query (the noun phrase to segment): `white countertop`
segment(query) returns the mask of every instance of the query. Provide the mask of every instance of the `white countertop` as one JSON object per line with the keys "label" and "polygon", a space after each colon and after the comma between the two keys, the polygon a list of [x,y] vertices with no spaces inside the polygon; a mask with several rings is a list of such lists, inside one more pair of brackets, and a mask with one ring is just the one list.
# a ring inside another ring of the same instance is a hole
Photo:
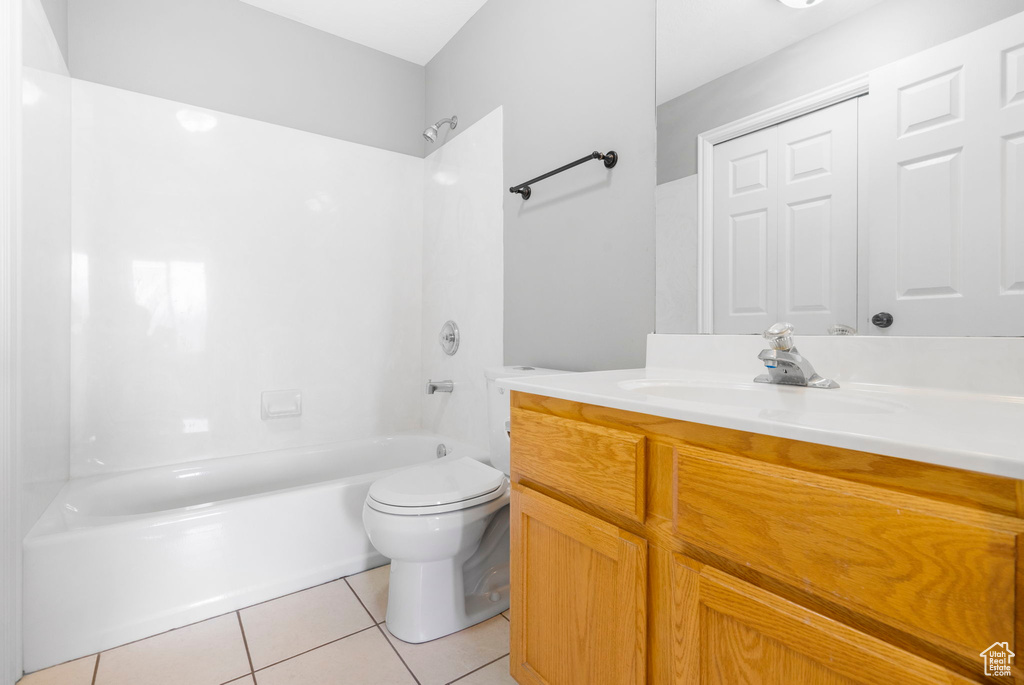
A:
{"label": "white countertop", "polygon": [[[704,369],[649,368],[502,379],[499,384],[508,389],[622,410],[883,455],[1014,478],[1024,479],[1024,397],[938,388],[909,387],[841,381],[841,388],[829,390],[752,383],[754,373],[712,373]],[[693,390],[686,399],[667,397],[658,380],[670,387],[679,382]],[[739,391],[740,403],[729,402],[728,391]],[[719,387],[729,388],[724,398],[714,390]]]}

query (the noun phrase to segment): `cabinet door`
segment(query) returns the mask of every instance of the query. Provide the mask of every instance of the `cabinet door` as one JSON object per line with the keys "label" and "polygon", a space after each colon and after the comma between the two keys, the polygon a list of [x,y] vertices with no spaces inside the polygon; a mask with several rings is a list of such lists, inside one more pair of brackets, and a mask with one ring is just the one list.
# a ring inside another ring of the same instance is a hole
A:
{"label": "cabinet door", "polygon": [[647,542],[608,523],[517,485],[512,494],[512,558],[512,616],[511,673],[521,685],[640,685],[645,682]]}
{"label": "cabinet door", "polygon": [[887,335],[1024,336],[1024,15],[1018,15],[872,72],[864,113],[864,141],[868,170],[868,216],[869,302],[867,316],[884,311],[894,315],[892,327],[872,331]]}
{"label": "cabinet door", "polygon": [[932,683],[958,684],[970,681],[939,666],[719,571],[680,555],[675,555],[672,572],[674,681],[678,685],[734,685],[739,683],[773,685],[842,685],[899,683],[905,685]]}

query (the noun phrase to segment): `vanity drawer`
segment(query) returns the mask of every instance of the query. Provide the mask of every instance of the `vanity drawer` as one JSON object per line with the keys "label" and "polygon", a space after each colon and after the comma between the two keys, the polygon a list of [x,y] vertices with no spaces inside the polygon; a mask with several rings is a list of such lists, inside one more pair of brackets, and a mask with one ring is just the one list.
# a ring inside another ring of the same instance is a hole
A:
{"label": "vanity drawer", "polygon": [[1016,537],[1021,525],[1019,520],[893,491],[729,455],[680,443],[677,447],[677,502],[674,526],[678,537],[867,616],[967,655],[976,655],[996,639],[1021,647],[1015,628]]}
{"label": "vanity drawer", "polygon": [[568,495],[598,506],[637,522],[643,522],[645,515],[645,484],[646,438],[643,434],[588,423],[513,407],[511,415],[511,457],[513,473]]}

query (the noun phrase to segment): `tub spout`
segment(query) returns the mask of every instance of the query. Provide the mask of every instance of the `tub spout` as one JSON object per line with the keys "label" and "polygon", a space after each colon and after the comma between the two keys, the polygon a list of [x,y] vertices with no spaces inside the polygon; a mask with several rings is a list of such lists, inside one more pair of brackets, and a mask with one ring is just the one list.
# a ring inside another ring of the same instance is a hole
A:
{"label": "tub spout", "polygon": [[440,381],[436,381],[428,380],[426,387],[426,394],[434,394],[437,392],[452,393],[454,385],[452,380]]}

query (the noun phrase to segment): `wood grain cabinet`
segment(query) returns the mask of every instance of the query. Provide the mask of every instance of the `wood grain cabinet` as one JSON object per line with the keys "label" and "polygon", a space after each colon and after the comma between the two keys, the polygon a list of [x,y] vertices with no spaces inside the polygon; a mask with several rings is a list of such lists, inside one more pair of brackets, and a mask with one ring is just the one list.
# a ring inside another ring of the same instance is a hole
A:
{"label": "wood grain cabinet", "polygon": [[653,417],[516,392],[512,398],[512,675],[523,685],[657,684],[1024,683],[1020,668],[1001,678],[986,677],[982,652],[992,644],[1005,642],[1024,659],[1024,618],[1019,597],[1024,586],[1024,481]]}
{"label": "wood grain cabinet", "polygon": [[740,683],[770,683],[774,685],[804,685],[964,683],[971,681],[944,668],[719,571],[676,554],[673,564],[673,583],[677,601],[673,604],[675,652],[674,682],[708,685],[734,685]]}
{"label": "wood grain cabinet", "polygon": [[645,682],[647,545],[646,541],[597,518],[529,490],[519,489],[512,492],[512,514],[514,518],[512,571],[517,579],[512,608],[512,641],[518,659],[512,665],[512,675],[522,684],[609,685],[639,685]]}

